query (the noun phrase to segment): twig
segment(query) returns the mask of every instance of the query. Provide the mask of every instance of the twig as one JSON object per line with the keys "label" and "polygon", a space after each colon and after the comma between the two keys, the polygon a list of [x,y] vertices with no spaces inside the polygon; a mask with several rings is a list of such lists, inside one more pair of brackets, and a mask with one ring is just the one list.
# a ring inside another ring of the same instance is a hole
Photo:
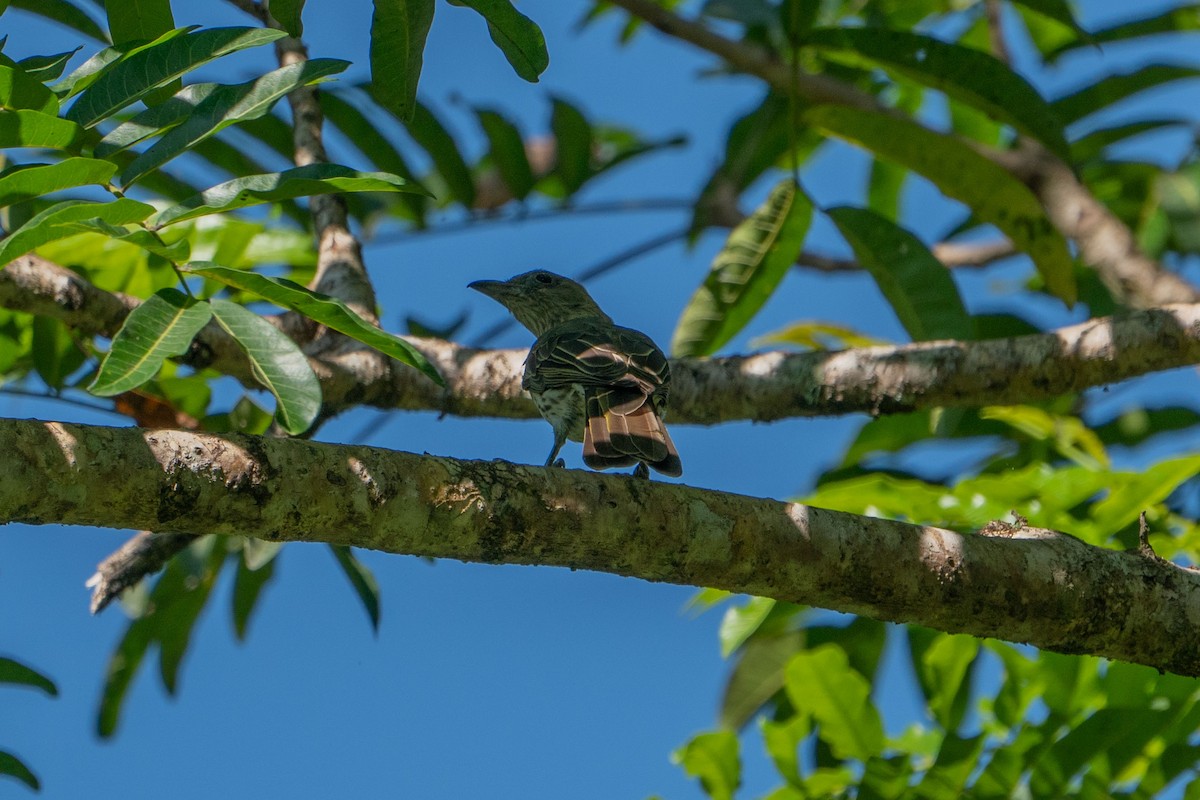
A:
{"label": "twig", "polygon": [[1011,65],[1012,61],[1003,30],[1003,8],[1000,0],[984,0],[984,10],[991,48],[996,58],[1007,65]]}
{"label": "twig", "polygon": [[155,534],[148,531],[141,531],[102,561],[85,585],[93,590],[90,608],[93,614],[99,613],[125,590],[135,585],[147,576],[156,573],[175,555],[180,552],[196,539],[198,535],[182,533]]}

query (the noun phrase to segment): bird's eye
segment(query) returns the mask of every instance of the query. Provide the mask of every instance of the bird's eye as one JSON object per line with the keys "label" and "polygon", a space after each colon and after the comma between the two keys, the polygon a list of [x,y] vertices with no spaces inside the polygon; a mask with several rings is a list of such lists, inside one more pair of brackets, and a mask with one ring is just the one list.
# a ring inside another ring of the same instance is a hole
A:
{"label": "bird's eye", "polygon": [[552,280],[551,276],[545,273],[539,273],[534,277],[539,283],[546,284],[552,283],[553,278]]}

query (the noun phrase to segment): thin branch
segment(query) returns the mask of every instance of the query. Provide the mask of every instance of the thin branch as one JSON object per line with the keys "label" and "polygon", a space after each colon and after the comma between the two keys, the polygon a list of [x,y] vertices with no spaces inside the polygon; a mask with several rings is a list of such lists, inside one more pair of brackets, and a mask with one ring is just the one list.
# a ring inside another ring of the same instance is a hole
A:
{"label": "thin branch", "polygon": [[198,536],[188,533],[152,533],[148,531],[141,531],[127,541],[98,565],[97,570],[88,580],[85,585],[93,590],[90,606],[91,613],[96,614],[105,608],[125,590],[133,587],[144,578],[161,570],[171,558],[189,545]]}
{"label": "thin branch", "polygon": [[[1024,139],[1014,151],[999,151],[969,140],[962,140],[982,155],[1009,169],[1029,186],[1047,210],[1051,222],[1060,232],[1078,242],[1081,258],[1096,270],[1115,297],[1127,305],[1146,308],[1168,303],[1188,303],[1200,301],[1200,291],[1141,252],[1131,231],[1077,179],[1071,167],[1037,143]],[[650,0],[609,0],[669,35],[693,44],[720,57],[742,72],[760,77],[777,90],[787,93],[792,85],[787,65],[759,46],[727,39],[698,23],[680,17]],[[795,86],[811,102],[838,104],[891,115],[899,113],[881,104],[872,96],[830,77],[804,74]]]}
{"label": "thin branch", "polygon": [[390,552],[484,563],[560,566],[692,586],[711,587],[983,637],[996,637],[1066,653],[1090,653],[1192,676],[1200,676],[1200,631],[1191,611],[1200,603],[1200,574],[1160,560],[1092,546],[1065,533],[997,523],[974,535],[666,483],[582,471],[422,456],[377,448],[262,437],[104,427],[0,419],[0,470],[11,479],[0,482],[0,519],[29,523],[120,526],[176,534],[248,535],[275,541],[332,542]]}
{"label": "thin branch", "polygon": [[1003,29],[1003,7],[1000,0],[984,0],[984,11],[991,49],[996,58],[1007,65],[1011,65],[1012,60]]}

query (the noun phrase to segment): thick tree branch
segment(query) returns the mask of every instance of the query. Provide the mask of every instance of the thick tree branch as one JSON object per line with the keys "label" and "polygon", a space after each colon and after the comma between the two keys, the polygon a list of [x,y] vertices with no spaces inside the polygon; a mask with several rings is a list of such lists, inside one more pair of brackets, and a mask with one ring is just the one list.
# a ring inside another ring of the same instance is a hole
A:
{"label": "thick tree branch", "polygon": [[0,483],[0,519],[35,524],[106,525],[174,532],[246,535],[278,541],[323,541],[391,552],[478,562],[564,566],[680,584],[713,587],[969,634],[1007,639],[1067,653],[1089,653],[1200,676],[1200,575],[1154,558],[1090,546],[1066,534],[994,524],[981,534],[968,534],[675,485],[571,470],[523,467],[503,462],[469,462],[376,449],[272,438],[0,420],[0,468],[9,479]]}
{"label": "thick tree branch", "polygon": [[[1145,308],[1168,303],[1197,302],[1200,292],[1141,252],[1131,231],[1077,179],[1071,167],[1037,143],[1026,140],[1016,150],[999,151],[967,141],[978,152],[1011,170],[1035,192],[1058,231],[1078,242],[1082,261],[1094,268],[1117,299],[1128,305]],[[801,74],[795,83],[787,66],[761,47],[728,39],[695,22],[686,20],[650,0],[610,0],[665,33],[717,55],[742,72],[760,77],[778,91],[789,93],[796,91],[811,102],[845,105],[888,114],[897,112],[882,105],[873,97],[839,81],[818,75]]]}
{"label": "thick tree branch", "polygon": [[[759,421],[860,412],[893,413],[942,406],[979,406],[1026,402],[1111,383],[1156,371],[1200,363],[1200,304],[1177,305],[1097,319],[1042,334],[977,342],[946,341],[812,353],[767,352],[759,355],[673,360],[672,421],[707,424],[743,419]],[[354,405],[415,410],[436,410],[463,416],[537,417],[536,408],[519,387],[525,351],[474,349],[439,340],[407,337],[437,367],[448,383],[444,390],[411,369],[355,343],[310,359],[322,383],[326,409],[333,414]],[[21,259],[0,273],[0,306],[57,316],[84,331],[111,335],[132,301],[100,291],[73,274],[34,257]],[[255,386],[249,367],[237,356],[236,347],[208,329],[199,338],[208,364]]]}

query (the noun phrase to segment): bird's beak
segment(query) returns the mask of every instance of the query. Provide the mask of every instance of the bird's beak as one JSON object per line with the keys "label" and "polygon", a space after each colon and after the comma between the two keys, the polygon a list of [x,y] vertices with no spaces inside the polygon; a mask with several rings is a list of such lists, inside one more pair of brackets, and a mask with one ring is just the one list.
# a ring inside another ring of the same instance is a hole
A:
{"label": "bird's beak", "polygon": [[501,297],[507,294],[509,288],[507,282],[491,280],[478,280],[468,284],[468,288],[478,291],[500,302]]}

